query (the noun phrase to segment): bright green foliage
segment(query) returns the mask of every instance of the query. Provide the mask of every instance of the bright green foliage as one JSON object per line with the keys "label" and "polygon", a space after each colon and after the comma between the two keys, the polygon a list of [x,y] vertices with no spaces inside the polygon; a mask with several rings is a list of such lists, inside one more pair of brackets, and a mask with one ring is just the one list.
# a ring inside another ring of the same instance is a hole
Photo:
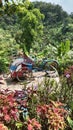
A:
{"label": "bright green foliage", "polygon": [[67,120],[71,129],[73,130],[73,121],[68,115]]}
{"label": "bright green foliage", "polygon": [[31,8],[30,4],[28,8],[29,9],[25,8],[25,2],[24,5],[19,5],[17,9],[18,11],[19,18],[21,26],[20,25],[22,32],[20,35],[21,35],[20,39],[20,43],[24,46],[22,47],[26,46],[27,50],[29,51],[31,47],[33,42],[34,42],[37,37],[41,35],[43,31],[42,32],[43,28],[42,22],[43,16],[38,9],[35,9]]}
{"label": "bright green foliage", "polygon": [[59,54],[57,55],[63,56],[69,52],[70,50],[70,41],[68,40],[64,43],[65,42],[61,42],[61,43],[58,50],[59,52]]}
{"label": "bright green foliage", "polygon": [[20,47],[17,45],[16,44],[9,31],[10,30],[6,30],[0,29],[0,72],[3,71],[7,70],[6,69],[6,66],[10,67],[9,66],[11,58],[13,56],[13,52],[15,49],[15,53],[17,53],[17,49]]}
{"label": "bright green foliage", "polygon": [[61,54],[64,55],[62,54],[67,54],[70,50],[70,41],[68,39],[64,44],[62,41],[61,46]]}
{"label": "bright green foliage", "polygon": [[5,4],[3,8],[1,8],[0,13],[1,14],[0,19],[1,23],[0,21],[0,64],[1,62],[0,73],[3,69],[3,72],[6,68],[6,65],[10,64],[10,60],[14,59],[13,58],[13,55],[17,54],[17,53],[19,50],[19,45],[24,51],[28,50],[29,52],[32,43],[34,42],[35,38],[38,39],[38,35],[40,36],[42,34],[43,26],[41,22],[41,20],[43,17],[43,16],[38,9],[34,9],[32,8],[32,4],[27,0],[23,1],[25,2],[20,1],[15,3],[16,2],[9,3],[9,2]]}

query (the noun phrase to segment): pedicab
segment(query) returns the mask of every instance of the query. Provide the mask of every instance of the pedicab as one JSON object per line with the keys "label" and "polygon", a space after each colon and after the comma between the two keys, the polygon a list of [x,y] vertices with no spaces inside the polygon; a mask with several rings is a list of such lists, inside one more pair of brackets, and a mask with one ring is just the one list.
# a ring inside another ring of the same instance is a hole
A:
{"label": "pedicab", "polygon": [[22,55],[24,56],[18,58],[14,60],[10,66],[10,77],[13,79],[18,79],[16,80],[21,81],[28,78],[28,79],[32,77],[33,74],[31,74],[35,71],[46,71],[44,72],[48,75],[50,73],[56,73],[58,66],[58,62],[56,60],[52,59],[41,59],[36,65],[36,61],[34,60],[33,60],[25,54],[26,55]]}

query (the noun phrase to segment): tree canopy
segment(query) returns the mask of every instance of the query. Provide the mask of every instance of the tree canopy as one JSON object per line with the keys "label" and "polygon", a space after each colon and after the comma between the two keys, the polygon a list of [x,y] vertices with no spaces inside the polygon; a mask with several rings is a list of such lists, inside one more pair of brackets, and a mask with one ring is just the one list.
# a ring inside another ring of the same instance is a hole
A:
{"label": "tree canopy", "polygon": [[[20,27],[21,31],[17,37],[17,42],[19,43],[20,41],[20,45],[24,46],[29,51],[31,47],[33,42],[34,42],[37,37],[38,40],[39,36],[41,36],[43,32],[43,25],[42,20],[44,17],[44,15],[40,13],[40,11],[38,9],[34,8],[32,8],[31,2],[30,4],[28,0],[28,5],[29,3],[28,7],[26,6],[25,6],[27,1],[25,1],[25,4],[21,4],[17,7],[17,11],[20,23]],[[19,35],[19,39],[18,37]]]}
{"label": "tree canopy", "polygon": [[[58,5],[50,4],[52,3],[40,2],[30,2],[29,0],[25,0],[15,1],[14,3],[14,0],[10,1],[9,0],[7,1],[1,0],[0,3],[1,3],[0,10],[0,50],[3,48],[3,52],[0,53],[0,57],[2,61],[3,64],[3,58],[6,55],[9,58],[12,54],[12,50],[16,50],[18,51],[21,47],[25,52],[26,50],[30,52],[30,50],[31,48],[33,53],[34,52],[39,53],[41,50],[41,52],[44,56],[49,55],[50,57],[54,57],[57,52],[58,48],[63,41],[65,44],[68,39],[70,42],[70,48],[73,49],[73,14],[71,13],[70,15],[62,9],[62,7]],[[5,47],[7,50],[7,51],[4,49]],[[8,60],[7,57],[6,59]],[[51,50],[51,54],[50,52]],[[1,56],[3,55],[3,57]]]}

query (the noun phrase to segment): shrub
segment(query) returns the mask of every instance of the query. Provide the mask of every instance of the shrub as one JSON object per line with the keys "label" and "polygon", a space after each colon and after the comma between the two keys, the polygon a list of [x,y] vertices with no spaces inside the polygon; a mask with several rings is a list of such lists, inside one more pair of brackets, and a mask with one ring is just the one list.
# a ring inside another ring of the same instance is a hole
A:
{"label": "shrub", "polygon": [[17,121],[18,120],[18,116],[17,111],[18,113],[17,104],[15,101],[14,96],[13,98],[14,94],[10,93],[12,94],[4,95],[0,94],[0,121],[7,124],[13,122],[13,121]]}
{"label": "shrub", "polygon": [[65,105],[60,102],[56,102],[52,101],[48,104],[50,105],[45,104],[43,105],[39,105],[37,108],[37,113],[40,118],[42,126],[42,130],[44,130],[46,127],[46,130],[49,130],[47,129],[52,130],[57,130],[61,129],[61,130],[65,128],[66,124],[65,123],[65,118],[67,114],[67,112],[68,111],[64,110],[63,106]]}
{"label": "shrub", "polygon": [[[65,121],[67,116],[67,112],[64,107],[65,107],[63,103],[61,103],[61,101],[65,103],[62,99],[60,91],[62,88],[60,89],[61,85],[59,88],[58,85],[53,81],[55,80],[50,81],[50,80],[46,78],[43,84],[36,86],[26,87],[22,90],[20,91],[18,90],[14,92],[8,90],[0,91],[0,118],[1,122],[9,128],[9,130],[13,130],[13,128],[16,130],[44,130],[46,127],[46,130],[61,130],[65,128],[66,127],[66,123]],[[56,100],[58,99],[59,101]],[[64,94],[63,96],[65,96]]]}
{"label": "shrub", "polygon": [[73,66],[69,66],[69,67],[65,69],[64,74],[67,80],[67,82],[70,86],[70,84],[73,85]]}

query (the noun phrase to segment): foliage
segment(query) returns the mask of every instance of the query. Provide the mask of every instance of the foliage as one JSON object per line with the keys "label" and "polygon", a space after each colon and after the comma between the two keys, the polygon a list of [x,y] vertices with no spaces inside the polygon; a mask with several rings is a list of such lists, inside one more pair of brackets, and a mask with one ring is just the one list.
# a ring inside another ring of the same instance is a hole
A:
{"label": "foliage", "polygon": [[[60,77],[60,84],[57,85],[54,80],[48,79],[46,78],[42,84],[37,86],[26,87],[25,86],[23,90],[17,90],[14,92],[7,90],[0,91],[0,102],[1,106],[0,109],[1,113],[0,116],[1,122],[5,125],[11,130],[12,130],[12,125],[14,126],[15,130],[17,129],[21,130],[24,129],[29,130],[30,128],[36,130],[36,128],[40,130],[46,128],[46,130],[51,129],[64,129],[64,126],[66,130],[68,127],[72,127],[71,121],[66,117],[68,116],[70,110],[70,116],[72,119],[73,105],[73,92],[72,85],[67,83],[67,79],[64,77]],[[67,126],[66,124],[67,122]]]}
{"label": "foliage", "polygon": [[70,49],[70,41],[68,40],[65,42],[60,42],[62,43],[58,46],[57,51],[57,59],[59,63],[59,74],[63,74],[65,69],[70,65],[72,65],[73,60],[72,62],[72,57]]}
{"label": "foliage", "polygon": [[[69,106],[67,107],[71,106],[71,104],[73,101],[73,96],[72,92],[73,94],[73,89],[72,84],[68,82],[68,76],[67,74],[65,78],[65,75],[62,75],[60,78],[60,86],[59,91],[57,97],[60,101],[64,103],[64,102]],[[72,109],[72,108],[71,107],[71,109]]]}
{"label": "foliage", "polygon": [[41,130],[41,126],[38,122],[38,120],[37,122],[35,118],[34,117],[31,121],[29,118],[28,123],[28,130],[37,130],[35,129]]}
{"label": "foliage", "polygon": [[64,105],[59,102],[55,102],[51,101],[49,104],[49,105],[44,104],[43,106],[38,106],[37,109],[38,116],[42,119],[41,120],[43,127],[43,128],[41,129],[46,128],[46,130],[48,130],[48,126],[49,128],[49,130],[54,129],[54,130],[57,129],[55,130],[64,129],[65,125],[64,119],[67,113],[62,107],[64,107],[62,106]]}
{"label": "foliage", "polygon": [[58,50],[59,52],[58,51],[58,56],[61,55],[59,56],[64,56],[66,54],[70,51],[70,41],[68,40],[64,43],[65,42],[61,42],[61,43]]}
{"label": "foliage", "polygon": [[[11,1],[5,2],[4,7],[3,5],[1,9],[0,7],[0,35],[0,46],[4,46],[1,48],[6,48],[6,50],[3,49],[3,54],[0,54],[1,56],[0,60],[3,67],[0,67],[1,71],[6,69],[6,62],[8,65],[11,57],[12,60],[13,56],[13,53],[12,55],[13,50],[17,50],[16,55],[19,49],[19,48],[23,48],[23,49],[25,52],[27,48],[29,51],[31,47],[34,53],[42,53],[42,57],[48,57],[58,59],[60,63],[61,68],[60,73],[64,67],[65,69],[66,64],[71,64],[71,60],[65,55],[63,58],[59,58],[59,56],[63,55],[64,50],[66,51],[66,47],[68,46],[64,46],[64,48],[63,52],[61,53],[60,53],[62,48],[61,47],[62,44],[67,44],[64,42],[70,41],[70,48],[72,52],[72,46],[73,40],[72,36],[73,24],[73,20],[72,15],[68,15],[59,5],[54,5],[50,3],[42,2],[30,2],[27,0],[23,1],[23,0],[20,1],[15,1],[17,2]],[[44,29],[43,27],[44,24]],[[5,58],[6,55],[6,60]],[[65,63],[63,62],[66,61]],[[9,62],[8,60],[9,58]],[[3,4],[3,1],[2,2]],[[43,32],[45,33],[42,33]]]}
{"label": "foliage", "polygon": [[20,44],[22,44],[24,50],[24,48],[25,46],[28,51],[29,51],[32,44],[36,38],[36,37],[41,36],[43,27],[42,22],[42,18],[44,17],[43,14],[41,14],[39,10],[34,8],[29,8],[29,7],[31,3],[29,3],[29,5],[26,9],[25,4],[27,3],[23,4],[22,4],[18,6],[17,10],[20,22],[20,27],[22,31],[20,35],[19,33],[20,37],[20,39],[18,39],[17,40],[18,43],[18,40],[20,40]]}
{"label": "foliage", "polygon": [[11,122],[12,120],[16,121],[18,118],[17,111],[18,113],[17,107],[16,109],[17,105],[15,102],[15,99],[13,98],[13,94],[3,95],[0,94],[0,105],[1,103],[0,112],[1,112],[0,116],[0,120],[5,123],[6,123],[6,124]]}
{"label": "foliage", "polygon": [[15,42],[13,38],[11,36],[10,32],[8,30],[4,31],[3,29],[0,29],[0,33],[1,31],[0,36],[0,44],[1,42],[0,47],[0,64],[1,62],[0,67],[0,73],[4,71],[6,71],[7,67],[9,67],[9,65],[12,59],[11,58],[15,55],[13,54],[15,50],[15,54],[17,54],[17,49],[19,49],[19,47]]}
{"label": "foliage", "polygon": [[63,22],[66,17],[68,16],[66,12],[64,11],[63,10],[61,6],[52,4],[51,3],[41,2],[33,2],[34,6],[35,7],[40,9],[41,13],[43,13],[45,16],[44,23],[45,25],[49,25],[49,24],[53,26],[58,23],[61,22]]}
{"label": "foliage", "polygon": [[73,85],[73,66],[70,66],[67,68],[66,69],[64,72],[65,77],[66,76],[68,84],[69,84]]}
{"label": "foliage", "polygon": [[67,120],[69,125],[72,130],[73,128],[73,121],[68,115]]}
{"label": "foliage", "polygon": [[[58,85],[53,79],[52,81],[48,78],[47,77],[43,80],[42,84],[37,86],[25,87],[22,91],[18,91],[18,90],[14,92],[8,90],[0,91],[0,129],[3,130],[10,129],[8,130],[13,130],[13,128],[16,130],[24,130],[22,129],[31,130],[29,129],[34,130],[38,129],[39,130],[44,130],[46,127],[46,130],[51,129],[57,130],[68,129],[69,128],[73,129],[73,59],[73,38],[72,34],[73,30],[73,14],[70,15],[65,12],[59,5],[54,5],[50,3],[42,2],[31,2],[27,0],[22,0],[17,2],[5,0],[5,4],[3,6],[3,1],[1,0],[0,3],[0,72],[2,72],[6,70],[10,63],[17,54],[18,52],[21,48],[26,52],[27,49],[29,52],[31,47],[33,57],[36,53],[38,59],[41,58],[45,57],[50,59],[54,59],[58,60],[59,64],[59,68],[58,69],[60,76],[60,81]],[[68,112],[71,114],[67,117]]]}
{"label": "foliage", "polygon": [[[62,102],[54,101],[52,100],[53,98],[53,93],[55,93],[54,89],[55,85],[52,80],[48,84],[46,80],[46,86],[44,87],[42,86],[43,84],[40,86],[39,84],[38,86],[24,87],[24,89],[20,91],[21,90],[17,90],[13,92],[8,90],[9,89],[1,91],[0,92],[0,105],[1,103],[0,112],[0,119],[2,123],[8,127],[8,129],[12,130],[13,126],[15,130],[19,129],[20,130],[26,129],[27,130],[37,130],[35,129],[42,130],[40,129],[44,130],[45,127],[46,129],[46,130],[54,128],[54,130],[55,130],[55,128],[59,130],[59,128],[64,129],[62,128],[66,127],[65,122],[66,117],[68,112],[64,109],[64,104],[60,103]],[[52,85],[52,89],[51,87]],[[51,92],[50,90],[51,88]],[[48,93],[49,91],[49,95]],[[51,94],[52,96],[50,96]],[[57,99],[56,97],[55,99]]]}

